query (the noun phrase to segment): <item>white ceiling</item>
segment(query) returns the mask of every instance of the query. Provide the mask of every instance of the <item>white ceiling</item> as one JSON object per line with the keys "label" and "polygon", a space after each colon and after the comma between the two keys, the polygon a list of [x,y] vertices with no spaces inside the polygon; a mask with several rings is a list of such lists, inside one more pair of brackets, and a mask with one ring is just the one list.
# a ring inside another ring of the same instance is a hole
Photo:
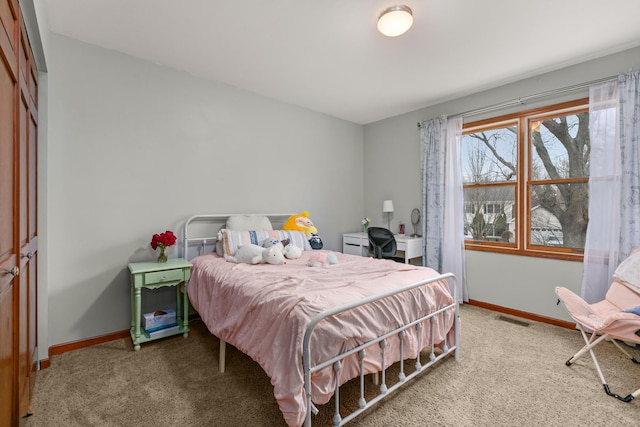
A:
{"label": "white ceiling", "polygon": [[[223,0],[43,0],[51,31],[269,97],[360,124],[368,123],[640,45],[640,0]],[[413,10],[414,25],[405,35],[388,39],[376,31],[376,20],[382,9],[395,4],[406,4]]]}

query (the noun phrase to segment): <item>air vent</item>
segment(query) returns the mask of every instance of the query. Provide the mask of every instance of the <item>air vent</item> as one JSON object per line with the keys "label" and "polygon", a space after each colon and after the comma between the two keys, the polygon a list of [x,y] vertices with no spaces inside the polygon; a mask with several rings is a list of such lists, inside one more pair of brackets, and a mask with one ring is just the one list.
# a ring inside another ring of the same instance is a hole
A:
{"label": "air vent", "polygon": [[514,324],[525,327],[528,327],[530,324],[527,322],[512,318],[501,315],[500,315],[496,318],[499,320]]}

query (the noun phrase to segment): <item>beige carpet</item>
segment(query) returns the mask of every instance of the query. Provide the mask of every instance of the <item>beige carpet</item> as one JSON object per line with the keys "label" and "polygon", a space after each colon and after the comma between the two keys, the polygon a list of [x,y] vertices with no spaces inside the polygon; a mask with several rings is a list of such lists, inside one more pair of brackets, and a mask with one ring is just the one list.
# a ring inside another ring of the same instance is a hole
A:
{"label": "beige carpet", "polygon": [[[526,327],[501,320],[499,314],[476,307],[464,305],[461,309],[462,338],[460,362],[448,358],[396,392],[392,397],[347,425],[354,426],[634,426],[640,425],[640,398],[627,404],[605,395],[590,357],[584,357],[570,368],[564,362],[583,344],[578,332],[535,322]],[[187,339],[178,336],[142,345],[141,351],[133,352],[130,339],[110,342],[52,357],[51,367],[37,373],[32,416],[26,420],[26,426],[262,426],[269,427],[285,425],[272,393],[272,388],[268,378],[257,364],[231,346],[227,346],[227,372],[221,375],[217,370],[218,340],[210,335],[200,321],[192,322],[192,332]],[[610,343],[604,343],[595,349],[612,392],[625,395],[640,387],[640,367],[627,359]],[[320,426],[330,425],[333,408],[324,406],[316,420]],[[351,383],[341,393],[350,405],[357,399],[358,386]],[[640,350],[629,348],[630,352],[640,361]]]}

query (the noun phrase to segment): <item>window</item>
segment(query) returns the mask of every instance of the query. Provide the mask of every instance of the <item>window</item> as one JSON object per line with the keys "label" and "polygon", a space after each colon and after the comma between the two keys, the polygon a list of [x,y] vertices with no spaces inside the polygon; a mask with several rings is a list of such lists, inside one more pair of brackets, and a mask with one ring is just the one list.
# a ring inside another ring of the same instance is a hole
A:
{"label": "window", "polygon": [[464,185],[465,237],[467,249],[486,250],[536,256],[581,260],[584,248],[588,218],[588,176],[590,151],[588,99],[473,123],[465,124],[462,137],[461,156]]}

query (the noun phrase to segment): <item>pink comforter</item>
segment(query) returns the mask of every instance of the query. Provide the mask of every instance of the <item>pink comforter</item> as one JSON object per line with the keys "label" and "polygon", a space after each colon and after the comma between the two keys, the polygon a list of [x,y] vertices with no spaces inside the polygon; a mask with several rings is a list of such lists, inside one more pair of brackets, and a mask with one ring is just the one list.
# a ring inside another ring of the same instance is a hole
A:
{"label": "pink comforter", "polygon": [[[245,353],[258,362],[271,379],[275,396],[288,426],[301,426],[306,412],[302,358],[302,343],[305,330],[311,319],[326,309],[358,300],[394,288],[434,277],[439,274],[432,269],[388,261],[336,253],[339,263],[326,267],[307,267],[306,263],[312,251],[306,251],[299,260],[288,260],[285,265],[254,265],[229,263],[215,254],[204,255],[191,260],[194,266],[188,288],[190,301],[212,333]],[[315,363],[326,360],[340,353],[453,302],[447,281],[440,281],[378,302],[373,306],[360,307],[319,323],[311,340],[311,353]],[[328,367],[312,376],[312,402],[319,404],[327,403],[333,392],[333,370]],[[450,310],[445,316],[437,316],[435,321],[434,343],[441,343],[453,325],[453,314]],[[418,352],[416,333],[413,329],[405,339],[405,358],[415,358]],[[368,350],[365,362],[367,374],[381,370],[380,355]],[[340,373],[341,384],[358,375],[356,360],[353,356]],[[398,361],[398,339],[390,340],[385,352],[385,365]],[[422,348],[431,343],[430,328],[424,327],[422,335]]]}

